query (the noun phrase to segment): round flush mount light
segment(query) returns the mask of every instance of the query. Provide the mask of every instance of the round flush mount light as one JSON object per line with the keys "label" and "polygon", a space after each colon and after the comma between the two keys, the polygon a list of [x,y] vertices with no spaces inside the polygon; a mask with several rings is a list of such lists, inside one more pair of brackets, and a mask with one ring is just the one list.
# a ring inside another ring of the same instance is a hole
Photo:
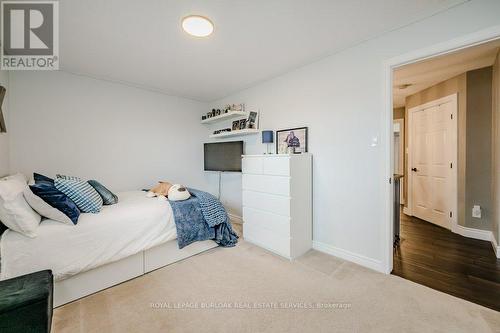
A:
{"label": "round flush mount light", "polygon": [[185,32],[193,36],[198,37],[207,37],[212,34],[214,30],[214,26],[212,22],[207,18],[203,16],[197,15],[190,15],[182,18],[182,27]]}

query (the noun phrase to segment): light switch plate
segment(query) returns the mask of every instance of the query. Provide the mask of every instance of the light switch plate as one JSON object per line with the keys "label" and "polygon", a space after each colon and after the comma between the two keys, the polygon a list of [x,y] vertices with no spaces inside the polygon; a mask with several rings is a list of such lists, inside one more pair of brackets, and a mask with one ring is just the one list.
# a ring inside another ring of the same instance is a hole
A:
{"label": "light switch plate", "polygon": [[481,218],[481,207],[478,205],[474,205],[472,211],[472,217],[477,218]]}

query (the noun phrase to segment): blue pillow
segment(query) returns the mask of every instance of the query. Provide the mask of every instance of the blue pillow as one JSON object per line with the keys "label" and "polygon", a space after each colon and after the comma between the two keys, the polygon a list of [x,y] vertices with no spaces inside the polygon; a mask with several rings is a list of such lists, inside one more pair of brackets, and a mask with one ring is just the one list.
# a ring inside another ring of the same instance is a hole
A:
{"label": "blue pillow", "polygon": [[54,183],[56,188],[63,193],[69,197],[78,207],[82,212],[87,213],[99,213],[101,209],[103,204],[103,200],[97,191],[86,181],[70,179],[56,178]]}
{"label": "blue pillow", "polygon": [[46,176],[36,173],[33,174],[34,178],[36,184],[37,183],[41,181],[45,181],[49,182],[54,183],[54,180]]}
{"label": "blue pillow", "polygon": [[99,194],[102,197],[104,206],[105,205],[112,205],[117,203],[118,201],[118,197],[104,186],[104,185],[95,180],[89,180],[88,182]]}
{"label": "blue pillow", "polygon": [[[63,193],[58,190],[55,186],[53,180],[47,177],[41,175],[35,174],[35,179],[36,183],[30,186],[31,191],[51,206],[60,211],[70,218],[72,222],[76,225],[80,214],[79,210],[75,203]],[[40,180],[45,179],[47,180]]]}

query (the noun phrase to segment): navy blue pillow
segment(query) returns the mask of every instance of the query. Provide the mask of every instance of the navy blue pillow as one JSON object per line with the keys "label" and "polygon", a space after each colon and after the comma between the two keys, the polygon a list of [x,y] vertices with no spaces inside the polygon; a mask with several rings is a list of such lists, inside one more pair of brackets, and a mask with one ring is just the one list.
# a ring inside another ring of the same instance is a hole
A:
{"label": "navy blue pillow", "polygon": [[68,216],[75,225],[77,224],[80,213],[79,209],[73,201],[63,193],[58,190],[55,186],[53,180],[47,177],[38,174],[34,174],[35,181],[35,185],[29,185],[32,192],[46,202],[46,203],[62,212],[63,213]]}
{"label": "navy blue pillow", "polygon": [[45,181],[49,182],[54,183],[54,180],[46,176],[36,173],[33,174],[33,176],[36,184],[37,183],[41,181]]}
{"label": "navy blue pillow", "polygon": [[105,205],[112,205],[117,203],[118,201],[118,197],[104,186],[104,185],[95,180],[89,180],[88,182],[99,194],[102,197],[104,206]]}

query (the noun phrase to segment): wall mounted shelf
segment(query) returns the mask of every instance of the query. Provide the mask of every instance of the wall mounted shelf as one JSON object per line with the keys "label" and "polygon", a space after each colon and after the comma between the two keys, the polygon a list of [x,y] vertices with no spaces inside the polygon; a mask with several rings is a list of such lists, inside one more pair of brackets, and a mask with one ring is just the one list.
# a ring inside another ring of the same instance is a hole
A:
{"label": "wall mounted shelf", "polygon": [[213,134],[208,137],[212,138],[221,138],[237,136],[250,135],[259,133],[261,131],[258,129],[241,129],[243,130],[238,130],[227,132],[223,132],[219,134]]}
{"label": "wall mounted shelf", "polygon": [[244,111],[229,111],[228,113],[224,113],[218,116],[212,117],[201,121],[202,124],[206,124],[215,123],[235,118],[242,117],[247,117],[248,113]]}

